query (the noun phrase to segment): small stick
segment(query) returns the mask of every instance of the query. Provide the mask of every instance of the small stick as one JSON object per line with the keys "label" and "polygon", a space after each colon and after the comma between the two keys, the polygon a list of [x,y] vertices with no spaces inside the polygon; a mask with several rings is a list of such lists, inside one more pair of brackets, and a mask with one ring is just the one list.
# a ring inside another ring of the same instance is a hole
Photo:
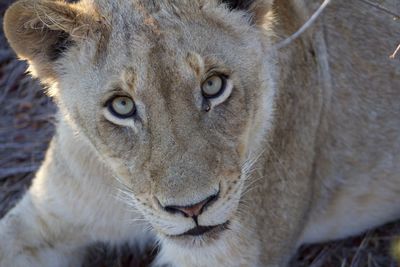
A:
{"label": "small stick", "polygon": [[392,55],[390,55],[391,60],[392,59],[396,59],[395,58],[397,54],[400,50],[400,43]]}
{"label": "small stick", "polygon": [[[398,14],[386,8],[380,4],[375,3],[371,2],[368,0],[359,0],[362,2],[376,8],[393,16],[397,19],[400,19],[400,14]],[[393,59],[395,58],[397,54],[400,50],[400,43],[399,45],[396,49],[392,55],[390,55],[390,58]]]}
{"label": "small stick", "polygon": [[302,27],[293,34],[281,42],[276,45],[276,49],[280,49],[288,45],[293,41],[299,37],[302,33],[308,29],[321,14],[326,7],[330,2],[332,0],[325,0],[320,6],[309,19],[306,23],[302,25]]}
{"label": "small stick", "polygon": [[400,14],[395,13],[386,8],[380,4],[374,3],[368,0],[359,0],[362,2],[376,8],[389,14],[393,16],[398,19],[400,19]]}
{"label": "small stick", "polygon": [[9,176],[20,174],[29,173],[36,171],[39,167],[39,165],[30,165],[26,166],[22,166],[16,167],[4,168],[1,170],[0,171],[0,180],[1,180]]}

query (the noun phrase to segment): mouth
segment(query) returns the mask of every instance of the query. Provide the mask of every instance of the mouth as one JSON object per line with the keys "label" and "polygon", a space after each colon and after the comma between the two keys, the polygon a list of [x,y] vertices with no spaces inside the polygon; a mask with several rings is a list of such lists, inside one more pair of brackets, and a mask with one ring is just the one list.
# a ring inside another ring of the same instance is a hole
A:
{"label": "mouth", "polygon": [[183,246],[187,246],[188,245],[192,246],[198,244],[196,245],[202,245],[209,244],[213,241],[216,241],[224,231],[229,229],[230,222],[228,221],[222,224],[210,226],[197,226],[181,234],[177,235],[169,235],[168,237],[169,239],[179,243]]}
{"label": "mouth", "polygon": [[218,234],[218,233],[228,229],[229,225],[229,221],[226,222],[222,224],[211,226],[198,226],[189,230],[186,232],[179,235],[177,235],[177,237],[182,236],[197,236]]}

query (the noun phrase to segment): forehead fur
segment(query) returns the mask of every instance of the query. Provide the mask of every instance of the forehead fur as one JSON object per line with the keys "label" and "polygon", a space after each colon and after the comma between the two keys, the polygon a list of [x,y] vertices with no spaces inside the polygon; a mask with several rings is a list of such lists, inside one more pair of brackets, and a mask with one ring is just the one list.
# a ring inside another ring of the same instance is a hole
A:
{"label": "forehead fur", "polygon": [[99,0],[95,1],[91,0],[85,0],[80,4],[88,9],[96,10],[101,18],[104,24],[108,25],[103,32],[103,41],[99,47],[98,51],[104,53],[111,44],[109,43],[124,44],[132,46],[136,44],[140,47],[145,48],[164,40],[166,46],[168,37],[178,33],[185,39],[190,39],[193,28],[204,26],[214,30],[217,28],[239,38],[244,38],[245,33],[254,30],[250,24],[250,15],[244,12],[232,12],[227,5],[223,4],[217,0],[174,0],[170,1],[140,0],[125,0],[109,1]]}

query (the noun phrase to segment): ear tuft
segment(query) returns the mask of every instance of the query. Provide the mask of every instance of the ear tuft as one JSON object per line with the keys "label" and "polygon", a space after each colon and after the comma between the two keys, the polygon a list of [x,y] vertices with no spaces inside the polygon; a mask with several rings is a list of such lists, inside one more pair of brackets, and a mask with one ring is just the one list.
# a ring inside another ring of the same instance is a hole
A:
{"label": "ear tuft", "polygon": [[68,50],[75,42],[70,38],[70,35],[65,32],[60,32],[60,33],[57,37],[57,39],[49,48],[47,55],[50,61],[54,61],[60,58],[64,52]]}
{"label": "ear tuft", "polygon": [[229,8],[234,9],[244,10],[248,10],[253,2],[255,2],[252,0],[225,0],[222,2],[226,2],[229,7]]}
{"label": "ear tuft", "polygon": [[251,14],[253,19],[252,20],[254,23],[259,25],[263,23],[264,21],[264,17],[271,8],[272,6],[273,0],[222,0],[223,3],[227,4],[227,6],[233,10],[240,10],[245,11]]}
{"label": "ear tuft", "polygon": [[4,18],[4,32],[11,46],[20,58],[28,60],[40,77],[46,79],[54,75],[53,62],[61,57],[65,51],[69,49],[74,44],[74,40],[83,37],[88,31],[89,25],[87,16],[83,16],[75,6],[62,1],[54,0],[20,0],[13,4],[7,11]]}

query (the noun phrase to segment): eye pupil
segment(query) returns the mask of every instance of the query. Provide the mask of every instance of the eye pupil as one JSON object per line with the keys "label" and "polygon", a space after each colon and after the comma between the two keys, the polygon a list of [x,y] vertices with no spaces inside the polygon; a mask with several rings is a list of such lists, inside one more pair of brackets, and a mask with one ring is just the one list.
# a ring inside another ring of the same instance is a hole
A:
{"label": "eye pupil", "polygon": [[115,116],[119,118],[124,119],[131,117],[136,113],[136,107],[134,102],[130,97],[124,96],[117,96],[109,100],[108,104],[108,108],[111,113]]}
{"label": "eye pupil", "polygon": [[204,97],[207,98],[215,98],[222,94],[224,92],[226,84],[226,79],[224,76],[220,75],[214,75],[209,78],[203,83],[202,88],[202,92]]}

